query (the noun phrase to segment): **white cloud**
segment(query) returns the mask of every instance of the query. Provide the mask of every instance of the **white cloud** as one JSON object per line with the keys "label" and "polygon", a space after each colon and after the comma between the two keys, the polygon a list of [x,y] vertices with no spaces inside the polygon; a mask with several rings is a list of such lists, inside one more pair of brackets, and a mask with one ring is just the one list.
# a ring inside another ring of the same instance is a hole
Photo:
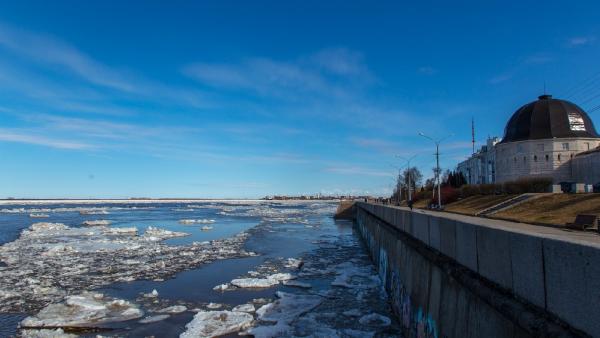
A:
{"label": "white cloud", "polygon": [[438,70],[430,66],[423,66],[418,69],[418,72],[424,75],[432,76],[433,75],[437,74]]}
{"label": "white cloud", "polygon": [[333,48],[320,51],[310,55],[291,60],[277,60],[266,58],[249,58],[238,63],[224,64],[199,62],[188,65],[182,69],[182,73],[203,84],[214,87],[238,90],[249,90],[260,95],[287,99],[302,98],[309,93],[313,97],[342,98],[351,97],[356,88],[373,83],[374,79],[367,67],[362,61],[362,54],[342,48]]}
{"label": "white cloud", "polygon": [[499,74],[489,79],[489,83],[492,84],[498,84],[511,80],[513,77],[513,75],[511,74]]}
{"label": "white cloud", "polygon": [[[135,76],[130,72],[105,65],[65,42],[50,36],[17,29],[4,24],[0,23],[0,46],[11,52],[43,65],[66,70],[93,85],[118,91],[130,95],[141,96],[145,99],[158,100],[156,99],[168,100],[172,103],[181,103],[195,107],[206,107],[210,105],[204,93],[196,89],[180,88],[143,78],[139,76]],[[42,91],[49,90],[47,86],[37,88]]]}
{"label": "white cloud", "polygon": [[333,173],[341,174],[345,175],[366,176],[389,177],[395,177],[393,170],[385,171],[355,166],[343,166],[341,167],[329,167],[325,168],[325,171]]}
{"label": "white cloud", "polygon": [[310,60],[325,70],[331,73],[342,76],[361,76],[365,81],[373,78],[373,76],[363,61],[363,56],[361,53],[344,48],[329,48],[320,51],[309,57]]}
{"label": "white cloud", "polygon": [[574,37],[570,38],[567,42],[568,46],[573,47],[587,45],[592,43],[596,40],[594,36],[577,36],[579,37]]}
{"label": "white cloud", "polygon": [[95,148],[93,145],[76,141],[57,139],[35,134],[35,132],[31,130],[21,129],[14,129],[4,128],[0,130],[0,141],[30,144],[49,147],[53,148],[73,150],[85,150]]}

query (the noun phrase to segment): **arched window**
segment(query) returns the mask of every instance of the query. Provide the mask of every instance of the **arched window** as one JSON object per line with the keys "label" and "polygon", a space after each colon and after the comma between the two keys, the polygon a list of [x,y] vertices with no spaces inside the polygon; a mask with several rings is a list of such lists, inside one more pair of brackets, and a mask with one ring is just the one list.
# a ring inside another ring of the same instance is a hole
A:
{"label": "arched window", "polygon": [[534,155],[534,162],[537,162],[537,155]]}
{"label": "arched window", "polygon": [[571,152],[570,157],[570,159],[573,159],[573,154]]}
{"label": "arched window", "polygon": [[516,163],[517,162],[517,158],[515,156],[514,158],[514,162]]}
{"label": "arched window", "polygon": [[525,164],[526,160],[526,156],[523,157],[523,161]]}
{"label": "arched window", "polygon": [[547,153],[545,156],[546,162],[550,161],[549,160],[549,156]]}
{"label": "arched window", "polygon": [[558,154],[558,161],[561,161],[561,154]]}

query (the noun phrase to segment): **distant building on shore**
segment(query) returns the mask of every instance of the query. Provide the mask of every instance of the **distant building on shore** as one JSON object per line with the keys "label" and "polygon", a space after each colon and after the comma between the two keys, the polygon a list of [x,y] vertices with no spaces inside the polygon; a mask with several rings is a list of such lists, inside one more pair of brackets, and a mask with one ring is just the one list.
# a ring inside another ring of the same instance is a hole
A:
{"label": "distant building on shore", "polygon": [[468,159],[458,164],[457,168],[464,176],[469,184],[500,183],[527,177],[549,177],[556,184],[564,182],[595,184],[600,182],[600,137],[587,113],[575,104],[565,100],[553,99],[551,95],[542,95],[538,99],[519,108],[512,116],[506,126],[503,139],[499,142],[496,138],[489,138],[486,145]]}
{"label": "distant building on shore", "polygon": [[492,137],[487,140],[486,145],[484,145],[468,159],[458,164],[457,170],[462,173],[468,184],[483,184],[494,183],[496,179],[495,164],[496,160],[495,159],[496,154],[495,150],[495,146],[500,140],[496,137]]}

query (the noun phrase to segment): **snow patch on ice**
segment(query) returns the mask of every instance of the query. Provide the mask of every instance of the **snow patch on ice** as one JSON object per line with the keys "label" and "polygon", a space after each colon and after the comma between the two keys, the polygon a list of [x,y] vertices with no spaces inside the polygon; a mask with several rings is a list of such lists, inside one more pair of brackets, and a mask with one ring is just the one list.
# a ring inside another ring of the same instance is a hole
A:
{"label": "snow patch on ice", "polygon": [[178,222],[181,224],[187,225],[194,224],[210,224],[215,223],[215,220],[213,219],[183,219]]}
{"label": "snow patch on ice", "polygon": [[278,280],[266,278],[242,278],[238,279],[233,279],[230,283],[235,286],[241,288],[266,288],[274,286],[279,284]]}
{"label": "snow patch on ice", "polygon": [[167,313],[174,314],[181,313],[187,311],[187,307],[182,305],[173,305],[159,310],[155,312],[162,313]]}
{"label": "snow patch on ice", "polygon": [[139,323],[144,324],[152,323],[164,320],[170,317],[170,315],[168,314],[163,314],[161,315],[156,315],[145,317],[138,321]]}
{"label": "snow patch on ice", "polygon": [[192,321],[186,325],[186,331],[181,334],[179,338],[193,338],[216,337],[236,332],[246,328],[253,322],[253,316],[247,313],[242,312],[224,311],[203,311],[197,313]]}
{"label": "snow patch on ice", "polygon": [[106,226],[111,224],[111,222],[107,220],[87,220],[89,221],[84,221],[82,224],[86,226]]}
{"label": "snow patch on ice", "polygon": [[25,318],[21,323],[21,327],[28,328],[36,328],[51,327],[55,328],[68,327],[93,327],[99,324],[125,321],[142,317],[144,313],[136,305],[124,300],[107,297],[99,293],[84,292],[80,295],[68,296],[64,302],[51,304],[47,306],[35,315]]}
{"label": "snow patch on ice", "polygon": [[254,305],[252,304],[243,304],[236,306],[231,310],[234,312],[239,312],[254,313],[255,311],[256,310]]}
{"label": "snow patch on ice", "polygon": [[60,329],[44,329],[36,330],[38,329],[30,330],[23,330],[19,333],[21,338],[75,338],[79,336],[73,334],[65,333],[64,330],[59,328]]}

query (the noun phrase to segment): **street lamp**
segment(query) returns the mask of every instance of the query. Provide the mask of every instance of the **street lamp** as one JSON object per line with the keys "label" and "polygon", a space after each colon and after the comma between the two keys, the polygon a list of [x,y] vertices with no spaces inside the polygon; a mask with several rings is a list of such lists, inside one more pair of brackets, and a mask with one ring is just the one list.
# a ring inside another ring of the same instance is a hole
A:
{"label": "street lamp", "polygon": [[407,159],[408,158],[398,155],[397,155],[394,157],[400,158],[406,161],[407,165],[408,185],[407,190],[408,188],[408,198],[407,202],[411,200],[412,200],[411,191],[411,176],[410,178],[411,173],[411,169],[410,162],[417,156],[416,154],[411,157]]}
{"label": "street lamp", "polygon": [[436,160],[436,177],[438,188],[438,208],[440,209],[442,208],[441,199],[441,186],[440,177],[439,154],[439,144],[446,139],[454,135],[452,134],[448,135],[443,138],[436,140],[428,136],[421,132],[419,132],[419,135],[428,139],[434,142],[436,146],[436,154],[435,152]]}

